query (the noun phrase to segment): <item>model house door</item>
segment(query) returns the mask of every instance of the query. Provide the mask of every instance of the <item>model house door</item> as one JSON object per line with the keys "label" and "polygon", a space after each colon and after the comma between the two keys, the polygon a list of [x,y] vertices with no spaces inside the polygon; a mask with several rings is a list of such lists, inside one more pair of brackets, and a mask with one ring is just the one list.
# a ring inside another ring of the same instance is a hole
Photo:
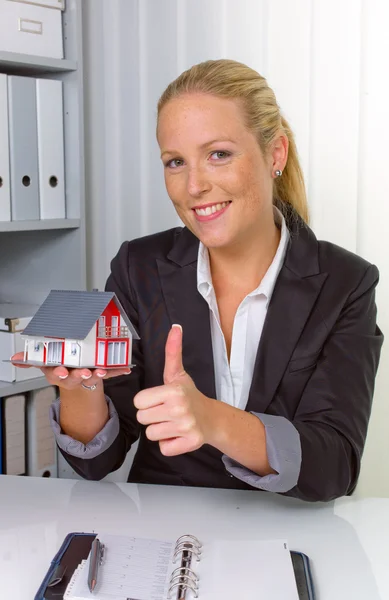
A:
{"label": "model house door", "polygon": [[108,342],[108,352],[107,365],[124,365],[126,362],[127,346],[127,342]]}
{"label": "model house door", "polygon": [[46,363],[62,363],[63,346],[63,342],[50,342],[48,343],[47,354],[47,358]]}

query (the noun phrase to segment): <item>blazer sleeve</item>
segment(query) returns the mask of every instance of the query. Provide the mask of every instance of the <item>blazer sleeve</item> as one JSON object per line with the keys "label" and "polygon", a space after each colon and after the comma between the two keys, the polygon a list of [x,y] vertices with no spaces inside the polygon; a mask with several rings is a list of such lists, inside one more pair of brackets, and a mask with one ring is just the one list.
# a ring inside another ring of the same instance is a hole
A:
{"label": "blazer sleeve", "polygon": [[[104,380],[104,392],[111,400],[119,418],[119,433],[106,450],[91,458],[83,458],[69,454],[60,448],[61,453],[77,473],[86,479],[99,480],[122,465],[131,446],[138,439],[140,432],[140,427],[136,417],[136,409],[132,399],[143,386],[144,376],[142,349],[142,340],[133,340],[132,362],[136,365],[129,375],[120,376]],[[111,263],[111,271],[104,290],[115,292],[118,298],[135,329],[139,332],[139,320],[136,305],[136,299],[131,284],[129,253],[129,242],[124,242]]]}
{"label": "blazer sleeve", "polygon": [[292,423],[300,434],[302,454],[301,469],[297,485],[285,494],[311,501],[328,501],[344,495],[350,495],[355,489],[360,470],[361,459],[366,438],[372,403],[375,378],[378,367],[383,336],[376,324],[375,288],[378,282],[378,269],[370,264],[356,289],[349,296],[324,346],[317,365],[305,389]]}

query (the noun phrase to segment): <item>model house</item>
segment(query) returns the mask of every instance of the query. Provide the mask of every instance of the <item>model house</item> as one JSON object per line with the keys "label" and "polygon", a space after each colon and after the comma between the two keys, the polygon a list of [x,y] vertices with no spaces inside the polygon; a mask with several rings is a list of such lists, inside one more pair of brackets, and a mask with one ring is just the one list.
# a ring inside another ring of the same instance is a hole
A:
{"label": "model house", "polygon": [[132,361],[132,342],[139,337],[114,292],[52,290],[22,333],[25,342],[24,359],[26,363],[52,366],[61,365],[77,368],[84,367],[108,367],[129,366]]}

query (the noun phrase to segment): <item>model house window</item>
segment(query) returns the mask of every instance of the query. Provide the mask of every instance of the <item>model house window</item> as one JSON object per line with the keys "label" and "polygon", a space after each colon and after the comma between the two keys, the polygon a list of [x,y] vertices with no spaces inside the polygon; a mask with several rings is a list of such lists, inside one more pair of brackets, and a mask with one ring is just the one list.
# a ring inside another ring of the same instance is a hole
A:
{"label": "model house window", "polygon": [[104,336],[106,335],[105,326],[105,316],[100,316],[99,319],[99,330],[98,335],[100,336]]}
{"label": "model house window", "polygon": [[104,365],[105,363],[105,342],[103,341],[99,341],[98,344],[98,355],[97,364],[100,365]]}
{"label": "model house window", "polygon": [[112,316],[111,324],[112,326],[112,337],[119,337],[119,317],[117,316]]}
{"label": "model house window", "polygon": [[41,347],[39,342],[35,342],[34,345],[34,352],[38,352],[40,351],[40,347]]}
{"label": "model house window", "polygon": [[49,342],[48,345],[46,362],[49,363],[61,363],[62,361],[62,356],[63,342]]}
{"label": "model house window", "polygon": [[125,342],[121,342],[120,345],[119,361],[121,364],[125,364],[126,358],[126,353],[127,343]]}
{"label": "model house window", "polygon": [[77,344],[75,343],[71,343],[71,354],[72,356],[76,356],[77,354]]}
{"label": "model house window", "polygon": [[108,342],[108,356],[107,365],[121,364],[125,364],[126,350],[127,342]]}

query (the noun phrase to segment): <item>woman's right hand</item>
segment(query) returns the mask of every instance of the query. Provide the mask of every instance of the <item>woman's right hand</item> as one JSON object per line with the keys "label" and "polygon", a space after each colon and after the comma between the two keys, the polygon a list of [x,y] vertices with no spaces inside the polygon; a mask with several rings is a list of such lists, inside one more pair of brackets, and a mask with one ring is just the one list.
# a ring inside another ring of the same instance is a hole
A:
{"label": "woman's right hand", "polygon": [[[39,367],[49,383],[62,389],[71,391],[80,387],[81,383],[90,386],[97,385],[102,379],[106,379],[122,375],[131,373],[131,369],[127,367],[112,369],[97,368],[92,370],[87,368],[67,368],[63,366],[56,366],[54,367]],[[24,355],[23,351],[15,354],[11,357],[11,361],[16,360],[23,360]],[[34,365],[24,365],[12,363],[16,367],[26,369]]]}

